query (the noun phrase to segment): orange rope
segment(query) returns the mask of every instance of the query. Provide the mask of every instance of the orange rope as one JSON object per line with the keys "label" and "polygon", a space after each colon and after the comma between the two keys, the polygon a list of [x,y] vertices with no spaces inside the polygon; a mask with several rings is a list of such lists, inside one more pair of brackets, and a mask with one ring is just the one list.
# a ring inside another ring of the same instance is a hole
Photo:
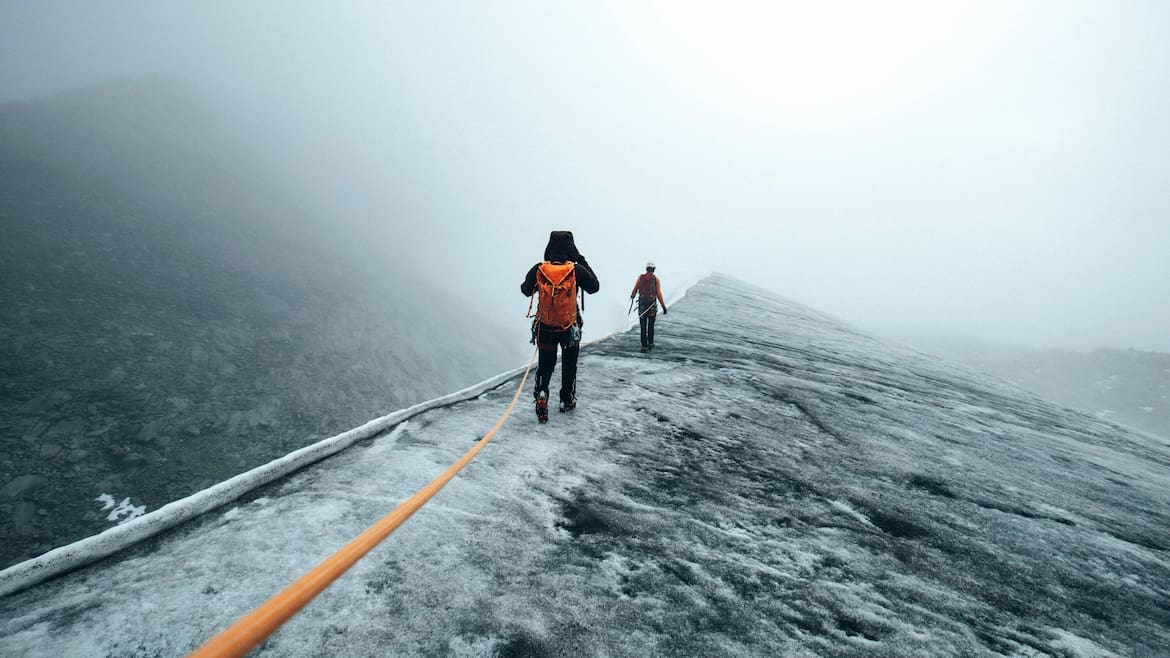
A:
{"label": "orange rope", "polygon": [[506,412],[484,437],[458,461],[430,483],[341,549],[327,558],[309,572],[190,654],[189,658],[232,656],[243,656],[268,637],[401,525],[427,502],[467,464],[471,461],[499,430],[513,411],[537,355],[535,350],[522,380]]}

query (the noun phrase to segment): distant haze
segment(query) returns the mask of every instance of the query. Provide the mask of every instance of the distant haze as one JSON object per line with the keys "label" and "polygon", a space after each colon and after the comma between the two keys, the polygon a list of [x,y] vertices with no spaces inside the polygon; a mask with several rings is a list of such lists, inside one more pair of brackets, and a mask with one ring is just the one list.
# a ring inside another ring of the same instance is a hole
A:
{"label": "distant haze", "polygon": [[1170,39],[1170,4],[1155,2],[1050,2],[769,3],[765,2],[419,3],[198,2],[10,2],[0,5],[0,102],[26,99],[119,77],[160,74],[187,79],[269,158],[293,201],[352,240],[354,258],[412,263],[420,279],[441,278],[522,334],[525,303],[517,288],[525,272],[540,257],[549,229],[571,229],[601,278],[602,291],[587,311],[599,331],[620,323],[633,280],[648,259],[658,262],[667,294],[687,275],[723,270],[860,325],[938,328],[1038,347],[1132,347],[1170,352]]}

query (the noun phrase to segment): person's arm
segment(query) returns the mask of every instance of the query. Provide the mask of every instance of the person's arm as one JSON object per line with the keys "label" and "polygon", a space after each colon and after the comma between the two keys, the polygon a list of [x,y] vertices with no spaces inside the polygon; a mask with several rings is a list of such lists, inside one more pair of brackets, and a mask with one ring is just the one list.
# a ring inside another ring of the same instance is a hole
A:
{"label": "person's arm", "polygon": [[635,280],[635,284],[631,292],[630,297],[632,299],[634,299],[638,291],[639,287],[640,280],[640,276]]}
{"label": "person's arm", "polygon": [[536,275],[540,264],[538,263],[530,269],[520,287],[522,294],[527,297],[532,296],[536,288]]}
{"label": "person's arm", "polygon": [[666,305],[664,301],[661,289],[661,284],[659,278],[655,275],[655,285],[657,293],[657,297],[658,301],[662,306],[664,315],[667,314],[667,310]]}
{"label": "person's arm", "polygon": [[599,282],[597,277],[583,256],[579,254],[575,260],[576,266],[577,283],[579,288],[590,294],[594,294],[598,292],[599,288]]}

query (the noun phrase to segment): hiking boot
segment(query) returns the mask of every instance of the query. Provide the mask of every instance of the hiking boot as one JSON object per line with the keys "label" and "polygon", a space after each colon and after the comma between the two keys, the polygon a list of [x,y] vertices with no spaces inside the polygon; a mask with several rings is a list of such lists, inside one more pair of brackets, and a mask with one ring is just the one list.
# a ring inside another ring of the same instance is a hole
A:
{"label": "hiking boot", "polygon": [[541,392],[535,400],[535,405],[536,415],[539,423],[546,423],[548,420],[548,404],[547,393]]}
{"label": "hiking boot", "polygon": [[642,345],[640,349],[641,352],[647,352],[649,348],[645,345]]}
{"label": "hiking boot", "polygon": [[561,401],[559,409],[560,412],[563,413],[571,411],[576,408],[576,401],[575,397],[568,401]]}

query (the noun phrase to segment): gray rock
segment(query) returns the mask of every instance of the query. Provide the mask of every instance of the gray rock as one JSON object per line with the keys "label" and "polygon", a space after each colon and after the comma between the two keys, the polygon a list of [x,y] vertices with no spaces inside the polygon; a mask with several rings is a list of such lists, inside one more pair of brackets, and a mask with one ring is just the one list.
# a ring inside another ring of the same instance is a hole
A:
{"label": "gray rock", "polygon": [[253,428],[265,424],[265,416],[262,409],[253,409],[248,412],[247,421],[248,428]]}
{"label": "gray rock", "polygon": [[30,536],[35,534],[35,527],[33,523],[36,511],[36,504],[26,501],[22,501],[17,503],[14,507],[12,518],[15,533],[19,536]]}
{"label": "gray rock", "polygon": [[14,479],[4,486],[0,491],[0,498],[19,499],[23,499],[37,490],[50,484],[47,479],[38,475],[23,475]]}
{"label": "gray rock", "polygon": [[22,434],[21,439],[22,440],[29,443],[37,443],[44,432],[48,429],[49,425],[45,423],[37,423],[36,425]]}
{"label": "gray rock", "polygon": [[157,436],[160,430],[161,422],[156,420],[148,423],[142,427],[136,436],[136,440],[141,443],[151,443],[157,440]]}
{"label": "gray rock", "polygon": [[43,394],[34,398],[23,405],[18,409],[18,413],[28,416],[38,416],[42,414],[53,405],[51,394]]}
{"label": "gray rock", "polygon": [[198,343],[192,344],[191,353],[191,359],[194,364],[200,367],[206,366],[209,356],[208,352]]}
{"label": "gray rock", "polygon": [[68,440],[80,435],[83,433],[84,425],[84,421],[77,419],[71,419],[54,424],[45,435],[47,438],[62,439]]}
{"label": "gray rock", "polygon": [[123,457],[123,462],[130,467],[137,467],[147,463],[147,458],[141,454],[133,452]]}
{"label": "gray rock", "polygon": [[41,445],[39,453],[42,459],[50,460],[56,457],[62,453],[63,449],[60,445],[51,443],[46,443]]}
{"label": "gray rock", "polygon": [[245,421],[245,415],[241,412],[237,411],[232,413],[227,428],[228,432],[234,434],[239,432],[241,426]]}
{"label": "gray rock", "polygon": [[116,427],[116,423],[109,423],[102,427],[96,428],[87,432],[85,436],[92,438],[102,436],[106,434],[112,429]]}

